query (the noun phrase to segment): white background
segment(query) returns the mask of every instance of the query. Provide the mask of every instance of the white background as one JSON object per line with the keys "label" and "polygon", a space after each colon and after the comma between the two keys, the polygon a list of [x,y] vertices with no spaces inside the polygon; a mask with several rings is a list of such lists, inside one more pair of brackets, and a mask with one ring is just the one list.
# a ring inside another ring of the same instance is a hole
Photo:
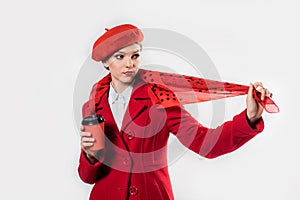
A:
{"label": "white background", "polygon": [[[214,62],[223,80],[247,84],[251,81],[262,81],[274,94],[274,99],[281,109],[281,113],[272,115],[264,113],[266,127],[263,133],[235,152],[213,160],[202,160],[192,153],[187,153],[169,168],[176,199],[201,200],[250,200],[254,199],[293,200],[300,200],[300,185],[299,138],[298,121],[299,103],[297,104],[299,80],[298,76],[300,36],[299,21],[300,16],[298,1],[268,0],[263,1],[237,0],[222,1],[218,0],[183,1],[177,2],[169,0],[135,1],[77,1],[65,0],[39,1],[35,0],[21,1],[12,0],[0,3],[1,36],[0,40],[1,108],[1,143],[0,148],[1,167],[0,174],[1,188],[0,199],[84,200],[88,198],[91,186],[81,182],[77,174],[79,150],[79,137],[73,114],[73,94],[76,78],[83,63],[89,55],[93,43],[106,27],[111,27],[123,23],[131,23],[143,28],[160,28],[172,30],[185,35],[199,44],[207,53]],[[226,121],[245,108],[245,96],[226,101]],[[205,114],[198,117],[205,125]]]}

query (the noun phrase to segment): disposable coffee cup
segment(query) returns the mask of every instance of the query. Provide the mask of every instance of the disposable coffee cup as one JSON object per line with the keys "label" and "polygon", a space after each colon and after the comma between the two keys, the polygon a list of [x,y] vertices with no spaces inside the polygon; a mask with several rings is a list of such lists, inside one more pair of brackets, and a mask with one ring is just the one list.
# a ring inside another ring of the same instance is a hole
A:
{"label": "disposable coffee cup", "polygon": [[104,118],[100,115],[91,115],[84,118],[83,117],[82,124],[85,129],[84,131],[86,132],[90,132],[92,137],[95,139],[94,145],[91,148],[90,146],[90,150],[99,150],[104,149],[105,145],[104,125]]}

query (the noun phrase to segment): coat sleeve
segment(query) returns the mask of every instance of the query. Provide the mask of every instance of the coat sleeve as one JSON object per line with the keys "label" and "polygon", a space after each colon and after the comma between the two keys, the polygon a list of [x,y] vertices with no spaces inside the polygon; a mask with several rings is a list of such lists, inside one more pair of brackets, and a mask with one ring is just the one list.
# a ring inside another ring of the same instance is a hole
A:
{"label": "coat sleeve", "polygon": [[80,177],[82,181],[89,184],[93,184],[98,180],[100,173],[101,170],[100,170],[104,156],[102,155],[98,161],[93,164],[89,162],[84,151],[82,149],[81,152],[79,160],[78,172]]}
{"label": "coat sleeve", "polygon": [[256,127],[251,127],[248,123],[246,114],[246,110],[235,116],[234,116],[232,120],[226,122],[214,129],[205,127],[203,126],[194,118],[182,107],[172,107],[167,109],[167,126],[170,132],[172,132],[179,139],[182,144],[191,150],[200,155],[207,158],[214,158],[236,150],[263,130],[264,126],[264,123],[262,118],[257,122]]}

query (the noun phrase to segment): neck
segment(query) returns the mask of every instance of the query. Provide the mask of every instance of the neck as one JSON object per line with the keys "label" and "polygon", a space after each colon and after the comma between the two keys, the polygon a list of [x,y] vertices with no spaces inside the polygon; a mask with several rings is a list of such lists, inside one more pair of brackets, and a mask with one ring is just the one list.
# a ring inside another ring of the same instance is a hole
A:
{"label": "neck", "polygon": [[123,92],[131,83],[126,84],[115,81],[112,81],[112,86],[117,93],[119,94]]}

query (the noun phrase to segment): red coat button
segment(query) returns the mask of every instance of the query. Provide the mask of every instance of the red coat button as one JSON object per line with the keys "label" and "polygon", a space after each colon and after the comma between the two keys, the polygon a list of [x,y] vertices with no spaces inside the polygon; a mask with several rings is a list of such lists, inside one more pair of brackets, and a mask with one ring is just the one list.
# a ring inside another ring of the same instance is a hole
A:
{"label": "red coat button", "polygon": [[136,134],[132,131],[128,131],[126,134],[127,138],[130,140],[134,139],[135,135]]}
{"label": "red coat button", "polygon": [[129,160],[126,158],[123,159],[123,163],[126,167],[128,164]]}
{"label": "red coat button", "polygon": [[138,188],[134,186],[131,186],[129,189],[129,191],[130,195],[134,196],[137,195],[138,191]]}

